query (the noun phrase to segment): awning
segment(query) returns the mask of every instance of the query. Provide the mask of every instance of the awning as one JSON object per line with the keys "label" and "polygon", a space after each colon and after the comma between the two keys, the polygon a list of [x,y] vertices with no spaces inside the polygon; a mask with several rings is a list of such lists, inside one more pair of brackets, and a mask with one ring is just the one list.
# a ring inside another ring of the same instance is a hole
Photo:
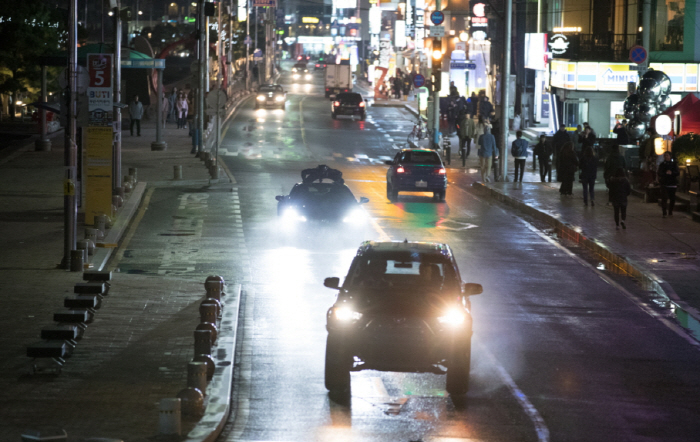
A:
{"label": "awning", "polygon": [[[121,68],[165,69],[165,59],[158,59],[152,58],[147,55],[129,48],[122,48],[121,57]],[[78,64],[84,66],[86,65],[87,54],[114,53],[114,45],[103,43],[98,43],[79,47],[78,50]],[[67,66],[69,54],[66,50],[50,55],[39,58],[41,65],[50,66]]]}

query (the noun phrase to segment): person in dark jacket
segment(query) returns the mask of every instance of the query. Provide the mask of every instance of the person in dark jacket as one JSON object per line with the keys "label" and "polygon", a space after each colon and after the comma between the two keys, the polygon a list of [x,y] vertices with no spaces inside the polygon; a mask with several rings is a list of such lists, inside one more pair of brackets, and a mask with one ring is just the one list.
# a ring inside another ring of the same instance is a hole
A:
{"label": "person in dark jacket", "polygon": [[541,182],[545,182],[546,177],[550,183],[552,180],[552,152],[553,154],[552,146],[546,142],[546,135],[542,134],[540,136],[538,144],[536,144],[533,150],[533,157],[537,157],[539,165],[540,171]]}
{"label": "person in dark jacket", "polygon": [[[659,165],[657,175],[660,186],[661,196],[662,215],[665,219],[667,215],[667,208],[668,208],[668,216],[672,217],[675,204],[675,196],[678,183],[677,177],[680,175],[678,164],[672,159],[671,153],[667,151],[664,154],[664,161]],[[669,202],[668,207],[667,205],[667,199]]]}
{"label": "person in dark jacket", "polygon": [[617,141],[619,145],[629,145],[630,141],[626,126],[627,120],[622,120],[622,122],[618,123],[612,131],[617,135]]}
{"label": "person in dark jacket", "polygon": [[490,128],[486,127],[483,135],[481,135],[478,141],[478,154],[480,161],[482,182],[489,182],[491,181],[489,177],[492,161],[492,157],[497,158],[499,154],[499,150],[496,144],[496,140],[492,134]]}
{"label": "person in dark jacket", "polygon": [[479,103],[479,107],[478,111],[480,116],[484,118],[490,118],[493,111],[493,106],[489,100],[489,98],[485,96],[483,96],[483,97]]}
{"label": "person in dark jacket", "polygon": [[626,177],[624,168],[618,168],[610,179],[609,184],[610,200],[613,205],[614,211],[614,219],[618,230],[621,224],[623,229],[626,229],[626,211],[628,200],[628,196],[631,192],[631,187],[629,182]]}
{"label": "person in dark jacket", "polygon": [[594,188],[597,175],[597,169],[598,159],[595,155],[594,151],[592,147],[587,147],[583,152],[580,164],[580,178],[583,188],[583,193],[584,205],[588,206],[588,200],[590,195],[590,200],[591,206],[595,206],[594,197]]}
{"label": "person in dark jacket", "polygon": [[[553,153],[555,163],[558,159],[561,150],[565,144],[571,141],[568,133],[566,130],[566,124],[560,124],[559,130],[553,135],[552,140]],[[557,172],[557,179],[561,182],[558,171]]]}
{"label": "person in dark jacket", "polygon": [[513,141],[511,149],[511,153],[514,158],[515,167],[514,182],[522,182],[523,178],[526,161],[528,154],[528,141],[522,138],[522,131],[518,130],[516,133],[516,140]]}
{"label": "person in dark jacket", "polygon": [[578,169],[578,158],[574,149],[573,143],[567,142],[563,147],[557,163],[558,178],[562,183],[559,190],[560,194],[569,196],[573,195],[573,183],[575,178],[575,174]]}

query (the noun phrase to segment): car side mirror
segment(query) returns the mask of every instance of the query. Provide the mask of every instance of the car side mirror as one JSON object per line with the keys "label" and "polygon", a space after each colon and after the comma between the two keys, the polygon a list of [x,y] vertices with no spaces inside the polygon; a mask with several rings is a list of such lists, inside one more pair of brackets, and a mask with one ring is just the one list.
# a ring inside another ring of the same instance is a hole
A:
{"label": "car side mirror", "polygon": [[340,289],[339,282],[340,281],[338,277],[328,277],[330,278],[325,278],[324,282],[324,286],[329,288],[336,289]]}
{"label": "car side mirror", "polygon": [[369,199],[365,197],[361,197],[360,200],[360,204],[364,204],[369,202],[370,201]]}
{"label": "car side mirror", "polygon": [[395,163],[392,161],[385,161],[384,163],[387,165],[392,165]]}
{"label": "car side mirror", "polygon": [[482,293],[483,292],[483,288],[481,284],[471,283],[465,283],[464,286],[464,291],[466,296],[477,295]]}
{"label": "car side mirror", "polygon": [[278,195],[274,198],[278,201],[280,202],[286,197],[282,195]]}

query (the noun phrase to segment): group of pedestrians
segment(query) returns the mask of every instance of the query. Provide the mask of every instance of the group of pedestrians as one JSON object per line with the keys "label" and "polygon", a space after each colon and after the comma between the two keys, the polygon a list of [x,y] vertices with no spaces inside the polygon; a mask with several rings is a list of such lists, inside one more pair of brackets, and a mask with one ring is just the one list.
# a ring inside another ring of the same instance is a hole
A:
{"label": "group of pedestrians", "polygon": [[[187,118],[189,111],[189,104],[187,95],[185,90],[178,91],[177,87],[174,87],[169,97],[164,91],[161,101],[162,109],[162,127],[165,127],[166,122],[176,122],[178,129],[187,127]],[[134,137],[134,127],[136,127],[136,132],[137,136],[141,136],[141,119],[143,118],[144,110],[143,104],[139,99],[139,95],[135,95],[129,104],[128,108],[130,120],[130,135]]]}

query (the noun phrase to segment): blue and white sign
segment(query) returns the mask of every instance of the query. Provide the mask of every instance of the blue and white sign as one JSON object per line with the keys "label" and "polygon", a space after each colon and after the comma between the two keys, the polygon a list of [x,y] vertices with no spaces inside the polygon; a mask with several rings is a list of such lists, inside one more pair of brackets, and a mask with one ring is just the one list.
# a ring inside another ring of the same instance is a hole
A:
{"label": "blue and white sign", "polygon": [[450,69],[459,70],[457,69],[470,70],[475,70],[476,68],[476,64],[471,62],[465,61],[451,61],[450,64]]}
{"label": "blue and white sign", "polygon": [[636,45],[630,49],[629,60],[634,63],[639,64],[644,63],[646,60],[648,55],[646,49],[642,46]]}
{"label": "blue and white sign", "polygon": [[250,36],[248,34],[244,40],[244,44],[248,45],[252,44],[252,40]]}
{"label": "blue and white sign", "polygon": [[415,87],[418,88],[419,88],[425,85],[425,82],[426,80],[424,76],[420,74],[418,74],[414,77],[414,81],[413,82]]}
{"label": "blue and white sign", "polygon": [[439,11],[433,11],[430,16],[431,20],[434,25],[441,25],[444,21],[445,17],[443,12]]}
{"label": "blue and white sign", "polygon": [[254,60],[258,60],[256,61],[262,60],[263,56],[262,52],[260,49],[256,49],[253,54]]}

